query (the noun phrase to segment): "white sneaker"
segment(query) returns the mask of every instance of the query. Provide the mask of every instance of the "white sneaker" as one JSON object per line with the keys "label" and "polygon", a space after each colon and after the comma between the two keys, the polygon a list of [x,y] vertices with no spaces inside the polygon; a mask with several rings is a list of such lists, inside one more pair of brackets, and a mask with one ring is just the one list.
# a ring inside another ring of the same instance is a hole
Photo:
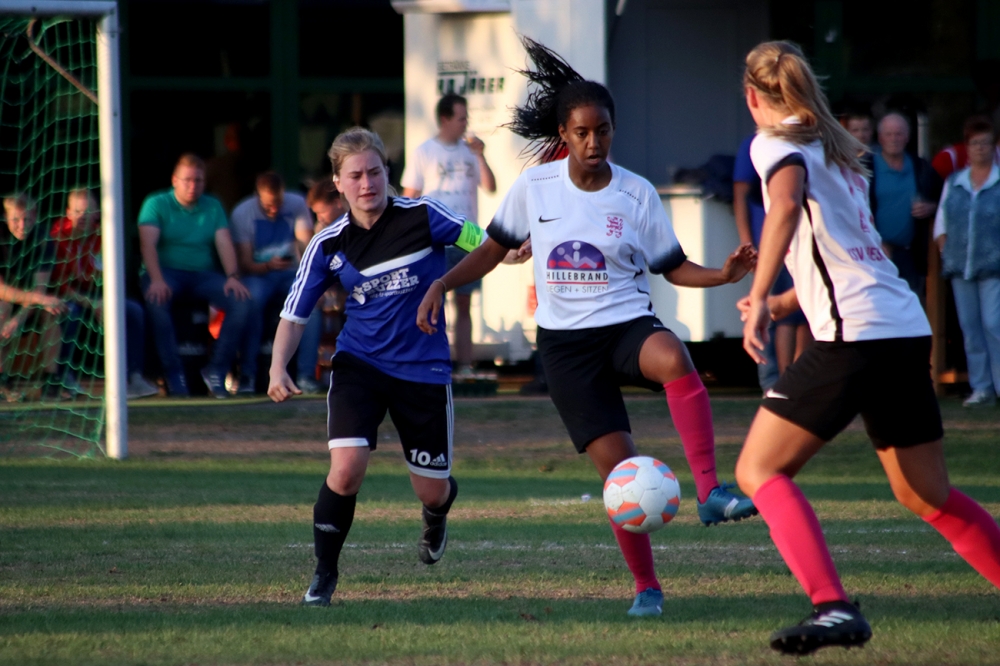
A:
{"label": "white sneaker", "polygon": [[159,389],[147,380],[138,372],[134,372],[129,376],[127,386],[127,399],[136,399],[153,396],[159,394]]}
{"label": "white sneaker", "polygon": [[996,397],[992,392],[981,390],[974,390],[972,394],[963,402],[963,406],[968,407],[991,406],[995,403]]}

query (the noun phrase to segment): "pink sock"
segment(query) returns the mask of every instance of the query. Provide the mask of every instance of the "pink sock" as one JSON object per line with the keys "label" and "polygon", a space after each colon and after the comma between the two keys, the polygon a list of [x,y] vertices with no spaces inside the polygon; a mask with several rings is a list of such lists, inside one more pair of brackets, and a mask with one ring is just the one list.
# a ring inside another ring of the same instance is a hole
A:
{"label": "pink sock", "polygon": [[716,469],[714,433],[711,410],[708,394],[696,371],[663,385],[672,419],[680,437],[687,461],[694,477],[699,502],[704,502],[711,490],[719,485]]}
{"label": "pink sock", "polygon": [[790,478],[784,475],[776,475],[764,483],[752,498],[761,515],[770,528],[771,537],[782,557],[815,606],[821,603],[833,601],[847,601],[847,596],[842,586],[826,544],[825,539],[813,509],[799,489]]}
{"label": "pink sock", "polygon": [[937,511],[923,519],[942,534],[951,544],[954,550],[961,556],[978,572],[995,586],[1000,588],[1000,527],[991,515],[976,502],[956,489],[952,488],[944,505]]}
{"label": "pink sock", "polygon": [[637,594],[649,588],[661,590],[661,587],[656,577],[654,567],[649,535],[632,533],[611,522],[611,526],[627,565],[635,580]]}

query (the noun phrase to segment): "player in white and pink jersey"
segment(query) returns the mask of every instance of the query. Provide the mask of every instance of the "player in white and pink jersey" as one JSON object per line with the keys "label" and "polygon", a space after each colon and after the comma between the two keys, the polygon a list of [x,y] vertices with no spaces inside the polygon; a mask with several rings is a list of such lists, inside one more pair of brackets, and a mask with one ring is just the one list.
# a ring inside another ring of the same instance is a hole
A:
{"label": "player in white and pink jersey", "polygon": [[[813,509],[791,478],[860,413],[897,499],[941,533],[974,568],[995,585],[1000,586],[1000,529],[991,515],[949,483],[942,448],[942,422],[929,371],[931,329],[918,300],[883,253],[869,206],[861,156],[866,148],[837,123],[807,61],[797,47],[784,41],[759,44],[747,57],[744,79],[747,103],[759,129],[751,148],[751,158],[765,186],[765,218],[756,273],[749,297],[740,303],[745,319],[744,348],[760,364],[769,319],[801,306],[817,342],[797,359],[768,392],[754,420],[735,469],[740,487],[753,498],[781,555],[812,601],[814,612],[800,623],[773,633],[770,646],[784,653],[806,654],[826,645],[861,645],[871,638],[871,628],[844,591]],[[779,296],[767,297],[783,261],[793,277],[796,288]]]}
{"label": "player in white and pink jersey", "polygon": [[[537,342],[551,396],[578,452],[587,452],[603,480],[620,461],[636,455],[620,385],[631,384],[664,391],[697,486],[699,516],[706,525],[756,515],[752,502],[731,492],[717,478],[709,397],[682,342],[657,319],[649,297],[649,274],[661,274],[675,285],[705,287],[739,281],[752,267],[755,253],[750,245],[736,249],[721,269],[704,268],[687,260],[656,191],[647,180],[607,161],[614,132],[614,101],[604,85],[584,80],[553,52],[526,38],[524,43],[537,69],[527,75],[538,85],[523,108],[515,110],[514,132],[540,142],[539,152],[547,159],[566,147],[568,157],[525,170],[512,186],[487,229],[488,240],[428,289],[418,312],[418,325],[428,334],[435,330],[444,291],[482,277],[498,265],[508,251],[519,248],[531,238],[538,305],[535,315],[538,326]],[[655,573],[648,535],[631,534],[612,522],[614,533],[636,582],[637,595],[629,615],[660,615],[663,597]]]}

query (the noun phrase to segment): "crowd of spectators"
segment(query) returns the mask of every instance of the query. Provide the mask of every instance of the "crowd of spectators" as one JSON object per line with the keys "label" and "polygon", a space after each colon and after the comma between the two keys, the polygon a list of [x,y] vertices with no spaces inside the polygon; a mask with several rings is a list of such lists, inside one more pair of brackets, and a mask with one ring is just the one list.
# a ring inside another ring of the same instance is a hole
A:
{"label": "crowd of spectators", "polygon": [[[286,190],[282,178],[272,171],[259,175],[254,194],[239,202],[228,217],[219,200],[205,193],[205,164],[199,157],[186,153],[176,162],[169,189],[153,193],[143,201],[137,220],[141,262],[141,299],[125,299],[126,330],[127,394],[130,399],[157,395],[162,391],[144,374],[147,367],[163,379],[163,392],[181,398],[191,394],[177,322],[209,322],[210,307],[223,320],[199,373],[210,396],[257,393],[258,357],[267,350],[279,312],[304,250],[314,233],[344,214],[337,190],[328,179],[315,184],[307,197]],[[85,366],[92,375],[98,374],[98,339],[82,339],[101,328],[103,313],[100,215],[92,192],[76,188],[67,194],[65,214],[50,224],[38,224],[37,204],[23,193],[3,198],[4,224],[0,236],[0,398],[12,402],[36,395],[44,399],[69,399],[82,391],[78,375]],[[317,379],[317,365],[324,310],[343,311],[343,297],[335,288],[316,307],[298,356],[298,385],[309,394],[323,389]],[[145,344],[148,331],[157,353],[147,359]],[[93,357],[87,365],[80,357],[88,353]]]}
{"label": "crowd of spectators", "polygon": [[[267,352],[279,312],[310,238],[344,214],[340,195],[329,178],[316,182],[305,196],[287,190],[283,179],[273,171],[258,176],[254,193],[237,203],[228,217],[219,200],[205,193],[205,164],[198,156],[185,153],[175,165],[170,187],[145,198],[137,218],[142,267],[140,277],[142,299],[125,300],[128,398],[152,396],[161,391],[146,375],[163,377],[163,390],[170,396],[189,396],[188,377],[178,343],[177,317],[207,320],[209,306],[220,314],[222,323],[199,374],[210,396],[258,393],[260,353]],[[848,131],[871,149],[866,157],[873,222],[883,241],[883,251],[923,303],[930,247],[940,251],[943,278],[950,282],[964,342],[972,393],[964,403],[969,406],[994,404],[1000,387],[1000,150],[992,120],[982,115],[967,120],[963,141],[942,149],[930,162],[907,151],[912,132],[905,114],[889,112],[876,121],[867,114],[848,114],[841,119]],[[80,347],[81,330],[98,330],[103,316],[100,217],[92,192],[75,188],[66,197],[64,215],[49,224],[39,224],[37,203],[22,193],[3,198],[4,225],[0,227],[0,399],[17,402],[33,389],[45,399],[67,399],[80,392]],[[442,171],[471,174],[469,187],[453,188],[472,201],[487,172],[480,141],[464,142],[465,102],[459,97],[437,111],[442,134],[426,143],[443,155],[423,160],[436,165],[459,149],[469,165]],[[321,299],[310,318],[298,353],[296,383],[305,392],[318,392],[317,363],[322,331],[341,322],[345,296],[334,287]],[[759,178],[747,159],[752,136],[741,144],[734,171],[734,211],[741,242],[759,243],[764,214]],[[774,323],[767,364],[760,369],[760,384],[765,391],[812,340],[801,312]],[[407,195],[435,187],[416,177],[416,165],[408,174]],[[775,287],[780,292],[795,285],[785,273]],[[155,345],[155,357],[145,357],[147,330]],[[452,122],[458,139],[447,133]]]}

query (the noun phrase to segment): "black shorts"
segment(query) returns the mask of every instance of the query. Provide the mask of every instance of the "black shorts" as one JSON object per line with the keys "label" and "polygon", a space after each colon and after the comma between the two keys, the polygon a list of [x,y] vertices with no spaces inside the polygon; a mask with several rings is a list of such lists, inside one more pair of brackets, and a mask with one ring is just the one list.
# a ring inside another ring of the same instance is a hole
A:
{"label": "black shorts", "polygon": [[647,316],[630,321],[608,326],[575,330],[550,330],[537,327],[537,346],[543,365],[550,395],[578,452],[583,453],[594,439],[612,432],[632,432],[619,386],[632,385],[663,391],[662,386],[645,378],[639,369],[639,354],[645,340],[657,331],[669,331],[655,316]]}
{"label": "black shorts", "polygon": [[919,337],[850,342],[816,342],[797,359],[765,395],[762,407],[801,427],[825,441],[831,440],[861,414],[868,434],[877,448],[908,447],[938,440],[943,436],[941,416],[930,373],[931,337]]}
{"label": "black shorts", "polygon": [[451,386],[409,381],[391,377],[356,357],[339,351],[332,359],[332,376],[328,399],[328,444],[330,449],[366,446],[371,450],[376,450],[378,428],[388,411],[398,432],[410,471],[419,476],[444,479],[450,476],[453,442],[453,416]]}

